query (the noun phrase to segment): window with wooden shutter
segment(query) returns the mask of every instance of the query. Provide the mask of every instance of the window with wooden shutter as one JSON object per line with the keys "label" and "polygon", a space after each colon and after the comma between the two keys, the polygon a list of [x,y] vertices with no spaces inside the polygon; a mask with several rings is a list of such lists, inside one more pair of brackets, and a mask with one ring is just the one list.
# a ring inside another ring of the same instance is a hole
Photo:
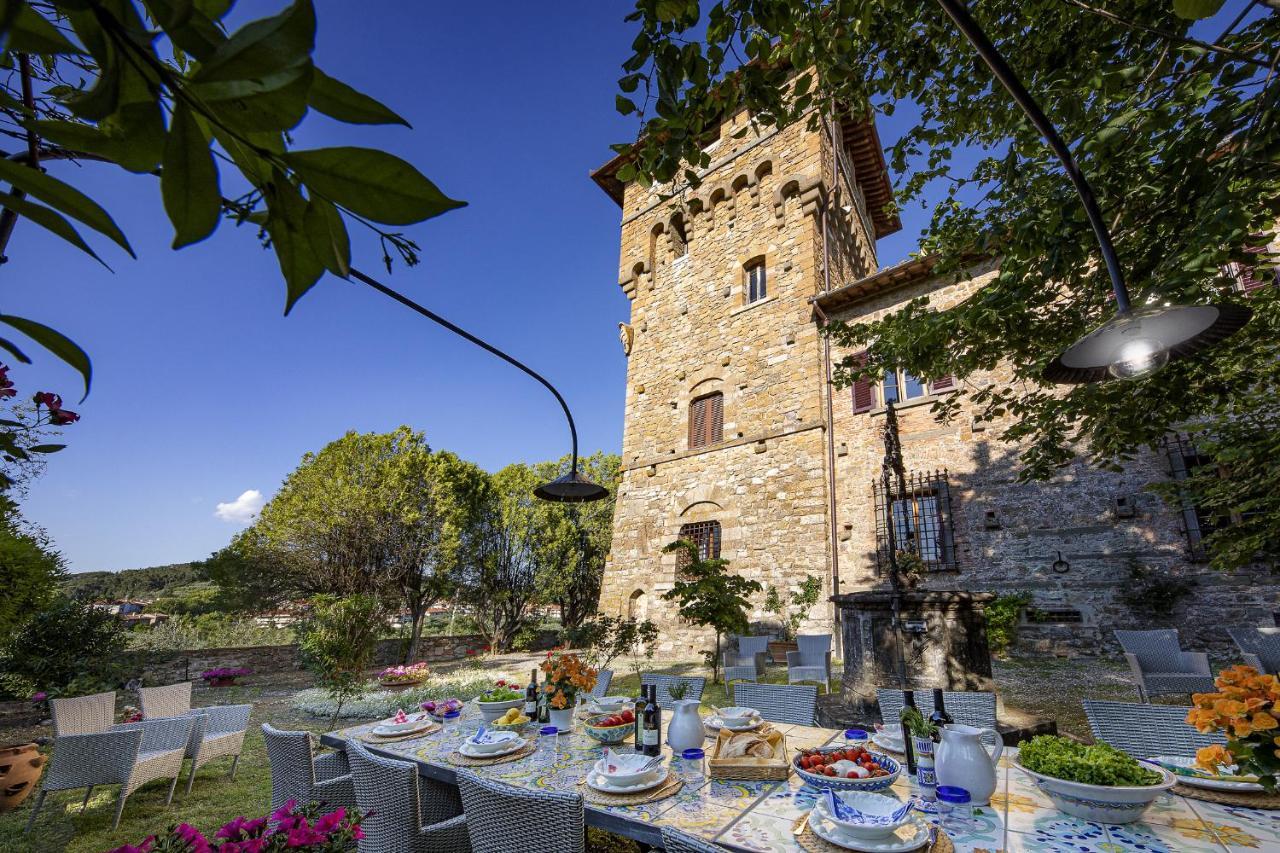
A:
{"label": "window with wooden shutter", "polygon": [[[1247,294],[1268,284],[1274,279],[1274,269],[1270,280],[1262,269],[1262,258],[1258,264],[1230,263],[1222,270],[1233,279],[1233,289],[1240,293]],[[1248,247],[1245,251],[1251,254],[1263,255],[1266,250],[1262,247]]]}
{"label": "window with wooden shutter", "polygon": [[723,395],[719,391],[695,399],[690,403],[688,448],[693,449],[718,443],[723,439]]}
{"label": "window with wooden shutter", "polygon": [[[874,406],[874,397],[873,384],[870,379],[862,378],[854,382],[852,388],[853,412],[858,413],[869,412]],[[864,351],[854,355],[851,360],[854,367],[860,367],[866,364],[868,354]]]}
{"label": "window with wooden shutter", "polygon": [[944,376],[936,379],[931,383],[931,391],[935,393],[947,390],[952,390],[955,386],[954,377],[950,376]]}

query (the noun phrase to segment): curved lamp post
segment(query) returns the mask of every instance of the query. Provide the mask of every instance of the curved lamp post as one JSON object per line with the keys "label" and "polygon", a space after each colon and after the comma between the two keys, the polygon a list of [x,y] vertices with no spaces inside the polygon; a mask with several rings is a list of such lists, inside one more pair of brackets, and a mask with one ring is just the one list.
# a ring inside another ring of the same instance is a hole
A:
{"label": "curved lamp post", "polygon": [[1087,217],[1097,239],[1112,284],[1116,305],[1116,316],[1071,345],[1044,369],[1042,376],[1056,383],[1093,383],[1111,378],[1136,379],[1150,374],[1172,359],[1184,357],[1212,346],[1242,328],[1253,314],[1250,308],[1230,304],[1132,307],[1112,241],[1090,186],[1057,131],[971,15],[962,0],[936,0],[1032,122],[1061,163],[1079,195]]}
{"label": "curved lamp post", "polygon": [[599,500],[608,496],[608,490],[584,477],[578,470],[578,443],[575,423],[566,402],[556,388],[542,376],[511,356],[491,345],[355,268],[350,268],[351,277],[384,294],[516,367],[536,380],[550,391],[562,408],[569,425],[572,442],[572,462],[570,472],[535,489],[534,495],[543,500],[562,503],[579,503]]}

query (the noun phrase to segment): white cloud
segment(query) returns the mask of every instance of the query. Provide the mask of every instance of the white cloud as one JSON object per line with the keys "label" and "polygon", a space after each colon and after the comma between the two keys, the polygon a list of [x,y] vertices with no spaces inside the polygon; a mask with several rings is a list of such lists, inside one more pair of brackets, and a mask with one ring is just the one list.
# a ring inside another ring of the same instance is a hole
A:
{"label": "white cloud", "polygon": [[231,502],[219,502],[216,506],[215,515],[225,521],[246,525],[252,522],[265,503],[265,499],[261,492],[255,489],[251,489],[243,492],[238,498]]}

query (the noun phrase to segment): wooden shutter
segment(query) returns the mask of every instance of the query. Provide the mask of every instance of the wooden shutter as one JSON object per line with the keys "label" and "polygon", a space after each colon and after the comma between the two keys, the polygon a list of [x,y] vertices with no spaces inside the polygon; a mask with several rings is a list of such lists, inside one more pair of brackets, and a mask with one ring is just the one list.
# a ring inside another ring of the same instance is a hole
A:
{"label": "wooden shutter", "polygon": [[938,378],[931,383],[931,389],[934,393],[951,389],[955,387],[954,377],[948,375]]}
{"label": "wooden shutter", "polygon": [[692,401],[690,405],[688,445],[690,449],[700,447],[704,442],[706,415],[706,398],[700,398]]}
{"label": "wooden shutter", "polygon": [[[869,411],[874,407],[874,397],[872,381],[864,378],[855,381],[852,387],[853,413],[861,413]],[[863,351],[854,355],[852,359],[854,365],[859,367],[865,365],[867,361],[867,353]]]}
{"label": "wooden shutter", "polygon": [[[1264,286],[1266,282],[1259,274],[1258,267],[1254,265],[1239,264],[1238,279],[1240,290],[1245,294]],[[1261,247],[1248,247],[1247,252],[1261,255],[1265,250]]]}
{"label": "wooden shutter", "polygon": [[705,439],[703,443],[708,445],[718,443],[723,439],[723,394],[717,393],[704,399],[707,407]]}

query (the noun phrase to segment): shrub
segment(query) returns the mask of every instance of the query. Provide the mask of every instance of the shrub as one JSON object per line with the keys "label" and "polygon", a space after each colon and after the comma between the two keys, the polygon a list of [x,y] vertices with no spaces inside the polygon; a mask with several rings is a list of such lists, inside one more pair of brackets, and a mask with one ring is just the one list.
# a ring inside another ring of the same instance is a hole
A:
{"label": "shrub", "polygon": [[49,607],[36,613],[14,636],[0,660],[0,668],[5,688],[14,695],[27,696],[38,690],[54,694],[70,695],[114,688],[123,680],[120,653],[124,647],[124,635],[119,622],[113,615],[65,597],[58,597]]}
{"label": "shrub", "polygon": [[1121,592],[1121,598],[1132,611],[1149,619],[1164,622],[1170,618],[1180,601],[1191,592],[1196,583],[1144,565],[1132,560],[1129,564],[1129,577]]}
{"label": "shrub", "polygon": [[623,655],[636,653],[638,649],[642,650],[645,660],[652,660],[659,631],[652,621],[639,621],[631,617],[625,619],[606,615],[598,615],[578,626],[561,632],[564,643],[570,647],[582,650],[586,661],[595,668],[608,668],[613,660]]}
{"label": "shrub", "polygon": [[985,609],[987,637],[991,653],[998,657],[1004,657],[1016,642],[1020,614],[1022,610],[1032,602],[1033,598],[1029,592],[1023,591],[999,596],[992,601]]}
{"label": "shrub", "polygon": [[341,598],[326,595],[313,598],[309,615],[299,628],[299,650],[303,663],[335,702],[332,722],[336,722],[344,701],[359,697],[365,690],[363,671],[371,666],[376,646],[379,625],[382,623],[379,602],[370,595],[354,595]]}
{"label": "shrub", "polygon": [[195,616],[179,616],[146,629],[128,632],[128,644],[131,649],[154,651],[175,651],[233,647],[287,645],[296,641],[293,628],[258,625],[250,619],[239,618],[216,613]]}
{"label": "shrub", "polygon": [[771,586],[767,589],[764,604],[765,609],[776,616],[780,627],[779,633],[782,640],[787,641],[793,640],[812,607],[817,603],[821,593],[821,578],[807,574],[805,581],[784,601],[782,592],[777,586]]}

